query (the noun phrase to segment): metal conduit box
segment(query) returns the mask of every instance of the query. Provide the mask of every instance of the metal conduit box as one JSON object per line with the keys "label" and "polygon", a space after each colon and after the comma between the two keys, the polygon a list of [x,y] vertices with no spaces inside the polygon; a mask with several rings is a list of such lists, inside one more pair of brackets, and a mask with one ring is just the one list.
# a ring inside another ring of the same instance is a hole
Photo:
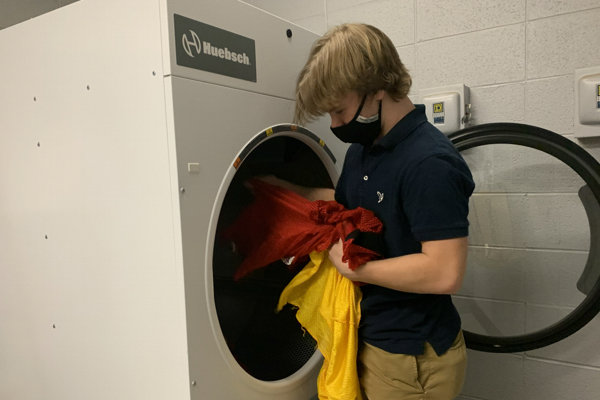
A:
{"label": "metal conduit box", "polygon": [[316,378],[322,359],[310,337],[303,336],[292,312],[275,315],[272,304],[291,276],[283,266],[272,265],[247,281],[236,283],[230,278],[240,260],[229,244],[219,241],[219,233],[252,198],[242,183],[251,176],[272,173],[303,185],[335,186],[346,146],[335,140],[323,118],[304,128],[292,125],[295,80],[317,35],[236,0],[204,1],[164,0],[83,0],[0,32],[0,376],[0,398],[21,400],[98,399],[308,400],[316,395]]}

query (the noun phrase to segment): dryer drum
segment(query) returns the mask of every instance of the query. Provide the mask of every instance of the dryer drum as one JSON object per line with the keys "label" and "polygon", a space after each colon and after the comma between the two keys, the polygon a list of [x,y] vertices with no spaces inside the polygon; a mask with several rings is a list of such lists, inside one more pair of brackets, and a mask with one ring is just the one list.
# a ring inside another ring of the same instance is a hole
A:
{"label": "dryer drum", "polygon": [[333,188],[336,177],[331,175],[334,170],[335,158],[324,142],[311,132],[295,125],[276,125],[259,134],[241,151],[234,164],[236,171],[229,185],[219,214],[213,252],[213,282],[215,306],[221,332],[231,353],[239,365],[251,376],[261,381],[271,382],[286,379],[300,370],[313,356],[316,350],[316,341],[304,331],[296,319],[294,308],[285,308],[280,313],[275,312],[282,291],[300,269],[301,265],[292,270],[282,260],[260,269],[236,282],[232,276],[244,258],[236,251],[235,243],[226,243],[219,233],[233,223],[242,210],[252,202],[253,196],[244,183],[250,178],[263,175],[272,175],[301,186]]}
{"label": "dryer drum", "polygon": [[[514,336],[491,336],[465,331],[467,347],[474,350],[496,353],[506,353],[528,351],[544,347],[566,338],[579,330],[597,315],[600,309],[600,165],[596,159],[575,143],[556,133],[541,128],[523,124],[507,123],[481,124],[453,133],[449,137],[457,149],[462,153],[481,146],[505,144],[523,146],[541,151],[561,161],[578,174],[586,184],[579,189],[578,196],[582,203],[589,221],[590,237],[590,245],[587,262],[575,286],[586,297],[569,314],[557,322],[536,331]],[[493,285],[492,281],[487,285]]]}

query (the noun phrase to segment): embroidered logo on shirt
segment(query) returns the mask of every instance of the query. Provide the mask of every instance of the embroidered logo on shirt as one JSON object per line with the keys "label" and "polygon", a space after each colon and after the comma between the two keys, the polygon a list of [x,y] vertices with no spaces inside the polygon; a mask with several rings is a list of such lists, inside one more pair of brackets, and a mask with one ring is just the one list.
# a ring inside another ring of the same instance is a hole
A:
{"label": "embroidered logo on shirt", "polygon": [[378,203],[381,203],[382,202],[384,197],[384,193],[382,193],[378,191],[377,194],[379,198]]}

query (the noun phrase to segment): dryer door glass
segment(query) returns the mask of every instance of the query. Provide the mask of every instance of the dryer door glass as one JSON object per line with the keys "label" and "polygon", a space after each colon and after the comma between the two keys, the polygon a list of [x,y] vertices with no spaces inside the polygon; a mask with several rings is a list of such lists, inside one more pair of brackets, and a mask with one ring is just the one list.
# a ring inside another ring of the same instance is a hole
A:
{"label": "dryer door glass", "polygon": [[230,351],[241,367],[250,375],[260,380],[269,381],[284,379],[299,370],[312,356],[316,349],[316,343],[310,335],[304,332],[295,317],[295,312],[291,307],[275,314],[279,297],[284,288],[301,268],[291,271],[283,262],[279,261],[256,271],[238,281],[233,281],[233,275],[243,259],[235,251],[234,246],[220,239],[220,232],[230,226],[243,209],[252,202],[252,194],[244,185],[245,181],[252,177],[271,174],[300,186],[333,188],[332,178],[320,157],[305,142],[289,136],[274,136],[262,141],[251,150],[235,174],[225,196],[218,222],[214,248],[213,272],[215,305],[221,329]]}
{"label": "dryer door glass", "polygon": [[562,136],[540,128],[517,124],[489,124],[467,129],[451,135],[451,139],[469,165],[476,183],[476,190],[470,201],[470,248],[466,275],[461,289],[452,299],[461,315],[468,348],[490,352],[515,352],[538,349],[566,338],[588,323],[597,313],[600,306],[600,268],[598,231],[600,220],[600,168],[595,159],[580,147]]}

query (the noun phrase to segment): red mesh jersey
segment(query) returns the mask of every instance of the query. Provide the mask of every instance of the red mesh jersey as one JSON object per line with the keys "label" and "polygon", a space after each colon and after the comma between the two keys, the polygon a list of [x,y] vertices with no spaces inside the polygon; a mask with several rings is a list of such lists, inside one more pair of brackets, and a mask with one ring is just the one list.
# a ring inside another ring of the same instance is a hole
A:
{"label": "red mesh jersey", "polygon": [[378,253],[355,244],[353,238],[346,238],[352,232],[358,230],[371,233],[381,233],[383,228],[381,221],[371,211],[361,208],[349,211],[336,201],[310,201],[289,190],[255,179],[251,181],[255,195],[255,201],[244,210],[232,226],[225,230],[223,237],[234,242],[239,252],[245,258],[233,278],[238,279],[255,270],[283,258],[294,257],[294,262],[314,251],[321,252],[327,249],[341,238],[345,239],[343,247],[344,254],[342,259],[352,270],[369,261],[381,258]]}

